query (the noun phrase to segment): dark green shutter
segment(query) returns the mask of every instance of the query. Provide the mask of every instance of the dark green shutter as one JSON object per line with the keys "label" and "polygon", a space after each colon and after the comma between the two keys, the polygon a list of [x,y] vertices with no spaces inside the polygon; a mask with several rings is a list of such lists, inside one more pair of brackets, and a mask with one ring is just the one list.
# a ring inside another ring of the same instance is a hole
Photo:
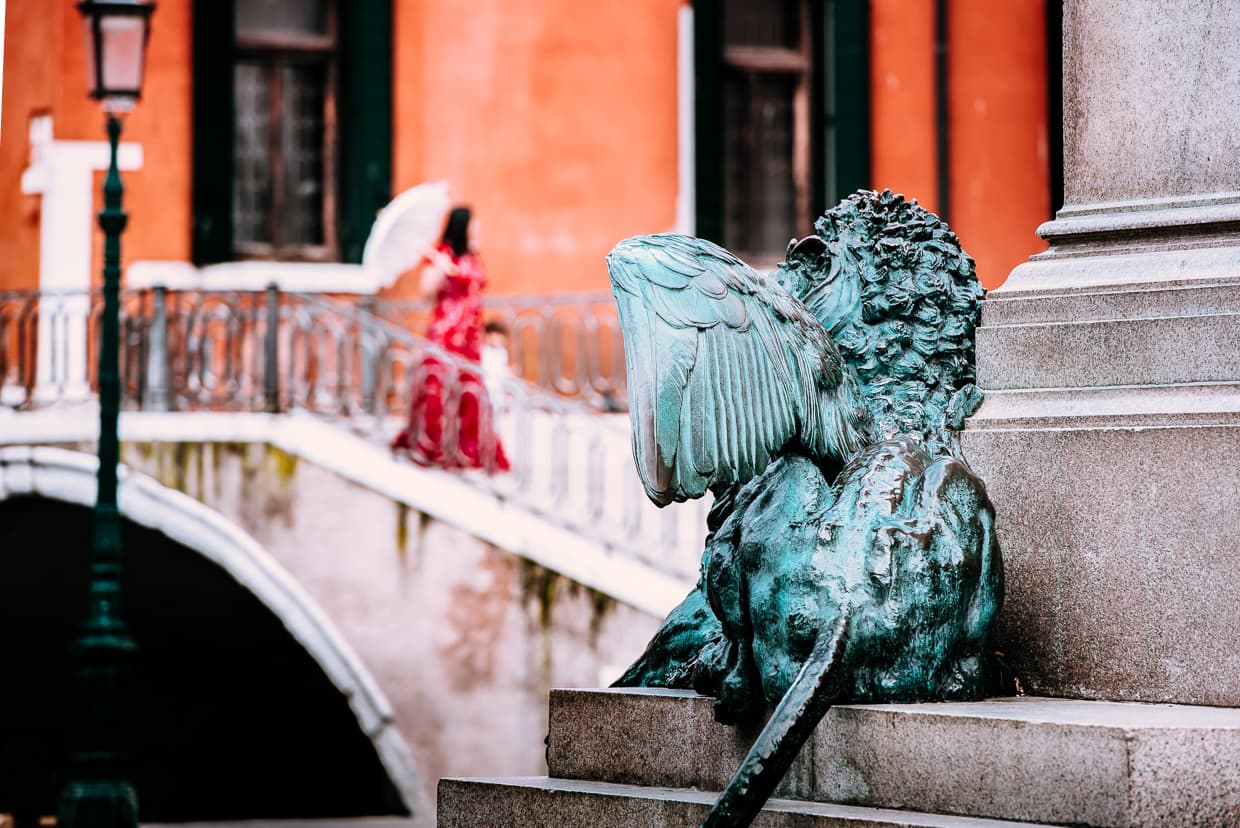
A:
{"label": "dark green shutter", "polygon": [[392,161],[392,16],[390,0],[342,0],[340,22],[340,81],[338,134],[340,139],[339,188],[339,233],[342,261],[360,262],[365,241],[377,213],[391,198]]}
{"label": "dark green shutter", "polygon": [[[814,178],[811,191],[811,205],[817,215],[857,189],[871,187],[870,18],[869,0],[810,0],[813,60],[811,83],[818,106],[814,107],[811,141]],[[697,236],[722,242],[724,209],[723,153],[723,89],[724,13],[722,0],[695,0],[694,9],[695,127]]]}
{"label": "dark green shutter", "polygon": [[232,220],[232,201],[234,136],[233,68],[234,24],[232,3],[219,0],[194,0],[192,28],[192,224],[191,255],[194,263],[200,265],[229,260],[233,257]]}
{"label": "dark green shutter", "polygon": [[820,163],[818,178],[824,200],[821,206],[830,207],[857,189],[872,187],[871,144],[870,12],[868,0],[822,0],[824,7],[815,10],[822,22],[819,31],[823,48],[815,49],[815,56],[822,66],[815,67],[822,113],[821,143],[815,154]]}
{"label": "dark green shutter", "polygon": [[[830,0],[809,0],[809,20],[811,28],[811,40],[810,117],[811,165],[810,200],[811,222],[834,204],[834,200],[828,201],[828,181],[834,177],[826,173],[827,145],[829,122],[829,99],[826,84],[834,75],[827,67],[827,56],[832,53],[827,47],[827,37],[833,28],[826,25]],[[830,195],[835,196],[832,188]]]}
{"label": "dark green shutter", "polygon": [[695,142],[695,170],[696,236],[719,243],[723,243],[724,227],[724,106],[723,95],[724,41],[723,0],[695,0],[693,7],[694,34]]}

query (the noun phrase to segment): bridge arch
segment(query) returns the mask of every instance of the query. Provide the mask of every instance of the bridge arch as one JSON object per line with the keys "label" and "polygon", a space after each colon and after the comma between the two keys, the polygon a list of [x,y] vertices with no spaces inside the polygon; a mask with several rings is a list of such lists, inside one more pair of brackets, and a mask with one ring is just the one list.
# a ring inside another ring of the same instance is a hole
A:
{"label": "bridge arch", "polygon": [[[426,817],[431,811],[425,794],[428,790],[397,727],[391,705],[355,652],[311,595],[247,533],[215,511],[184,494],[121,467],[118,500],[124,520],[153,531],[212,562],[261,603],[277,619],[347,701],[360,732],[369,740],[388,778],[408,812]],[[31,497],[89,508],[95,500],[97,460],[93,455],[51,447],[0,447],[0,503],[16,498]]]}

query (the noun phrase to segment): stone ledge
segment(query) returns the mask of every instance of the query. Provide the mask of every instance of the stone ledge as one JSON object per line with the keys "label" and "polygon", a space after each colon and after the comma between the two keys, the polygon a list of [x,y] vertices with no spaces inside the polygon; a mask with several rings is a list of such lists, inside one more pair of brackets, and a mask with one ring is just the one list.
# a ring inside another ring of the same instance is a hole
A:
{"label": "stone ledge", "polygon": [[341,817],[339,818],[303,818],[246,820],[242,821],[226,820],[176,823],[141,823],[141,828],[426,828],[419,820],[403,817]]}
{"label": "stone ledge", "polygon": [[1240,383],[1206,383],[1151,386],[1116,386],[1089,388],[989,390],[985,394],[982,406],[966,423],[966,431],[1122,428],[1171,428],[1221,425],[1240,426]]}
{"label": "stone ledge", "polygon": [[1148,199],[1133,201],[1067,205],[1058,212],[1055,219],[1040,226],[1036,232],[1051,244],[1051,249],[1037,255],[1037,259],[1051,259],[1063,255],[1071,255],[1079,250],[1107,252],[1156,245],[1163,247],[1185,246],[1198,238],[1216,243],[1220,240],[1235,241],[1240,233],[1240,193],[1228,192],[1195,197]]}
{"label": "stone ledge", "polygon": [[982,306],[982,324],[987,327],[1018,324],[1157,318],[1161,317],[1240,312],[1240,274],[1233,278],[1216,278],[1195,282],[1176,282],[1128,285],[1106,288],[1100,287],[1084,291],[1040,293],[1036,295],[1009,295],[1001,291],[988,295]]}
{"label": "stone ledge", "polygon": [[1226,215],[1240,218],[1240,191],[1217,192],[1183,195],[1150,197],[1146,198],[1076,204],[1065,204],[1058,212],[1054,221],[1044,223],[1038,232],[1059,220],[1109,216],[1133,216],[1127,226],[1144,226],[1151,223],[1160,224],[1166,223],[1156,218],[1171,212],[1200,209],[1223,209]]}
{"label": "stone ledge", "polygon": [[[718,794],[707,792],[532,777],[528,778],[442,779],[438,788],[439,828],[477,828],[481,826],[517,826],[521,828],[653,828],[698,827]],[[756,828],[1032,828],[1031,824],[914,812],[772,799],[752,824]]]}
{"label": "stone ledge", "polygon": [[[776,796],[887,808],[906,808],[999,819],[1134,828],[1179,824],[1224,827],[1240,823],[1240,710],[1233,709],[1012,697],[971,704],[872,705],[834,707],[801,754]],[[685,691],[647,690],[552,690],[548,760],[552,776],[603,782],[720,790],[734,772],[754,735],[714,723],[711,700]]]}
{"label": "stone ledge", "polygon": [[1088,293],[1101,289],[1128,290],[1142,286],[1160,288],[1171,286],[1208,285],[1215,281],[1233,280],[1240,275],[1240,244],[1232,243],[1227,245],[1168,250],[1153,250],[1121,252],[1106,250],[1107,255],[1078,255],[1053,258],[1034,258],[1016,267],[1002,286],[988,295],[993,298],[1016,298]]}
{"label": "stone ledge", "polygon": [[1240,382],[1240,313],[1214,313],[1208,314],[1135,319],[1041,323],[980,327],[977,332],[977,382],[984,389],[1052,388]]}

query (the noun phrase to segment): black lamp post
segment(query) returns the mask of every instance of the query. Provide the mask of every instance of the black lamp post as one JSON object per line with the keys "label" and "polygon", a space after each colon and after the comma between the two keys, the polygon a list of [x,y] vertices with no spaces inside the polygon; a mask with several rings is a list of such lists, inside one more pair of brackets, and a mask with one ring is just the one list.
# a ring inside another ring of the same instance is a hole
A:
{"label": "black lamp post", "polygon": [[116,158],[122,117],[140,97],[153,3],[142,0],[86,0],[77,5],[85,23],[87,68],[91,96],[100,101],[106,114],[111,157],[103,188],[104,206],[98,221],[105,234],[103,277],[104,302],[99,356],[99,390],[100,416],[98,490],[92,519],[87,617],[75,646],[77,665],[74,685],[71,776],[58,805],[58,824],[67,828],[136,828],[138,799],[127,777],[126,721],[127,677],[135,645],[120,614],[121,531],[117,497],[117,466],[120,454],[117,423],[120,404],[119,327],[120,236],[128,219],[121,207],[123,190]]}

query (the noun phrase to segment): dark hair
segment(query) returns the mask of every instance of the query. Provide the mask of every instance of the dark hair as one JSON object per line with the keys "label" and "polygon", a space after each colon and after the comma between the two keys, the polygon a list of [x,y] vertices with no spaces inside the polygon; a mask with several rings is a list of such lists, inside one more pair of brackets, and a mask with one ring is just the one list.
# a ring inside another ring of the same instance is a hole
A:
{"label": "dark hair", "polygon": [[457,206],[451,210],[442,238],[443,242],[447,243],[455,256],[460,257],[468,251],[468,228],[471,217],[471,211],[469,207],[463,206]]}
{"label": "dark hair", "polygon": [[490,334],[494,333],[508,336],[509,331],[506,325],[502,322],[498,320],[488,320],[484,326],[484,334]]}

